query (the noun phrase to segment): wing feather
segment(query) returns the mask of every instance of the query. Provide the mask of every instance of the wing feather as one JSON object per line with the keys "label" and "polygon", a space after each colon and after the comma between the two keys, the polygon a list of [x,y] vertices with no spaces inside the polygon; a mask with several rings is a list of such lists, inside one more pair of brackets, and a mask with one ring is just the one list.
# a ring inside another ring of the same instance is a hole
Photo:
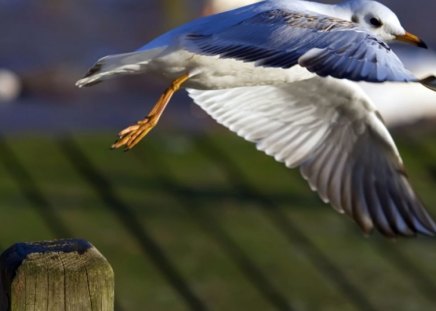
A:
{"label": "wing feather", "polygon": [[400,60],[387,44],[374,37],[354,23],[312,12],[301,12],[266,6],[265,9],[243,20],[218,30],[206,27],[185,33],[180,40],[182,48],[195,53],[207,55],[217,55],[223,58],[232,58],[254,63],[259,66],[270,67],[289,68],[298,64],[321,76],[329,76],[357,81],[370,81],[374,82],[395,81],[407,82],[417,81],[416,77],[405,68]]}
{"label": "wing feather", "polygon": [[436,235],[436,225],[425,209],[408,182],[397,148],[374,107],[360,88],[352,82],[330,78],[315,77],[311,79],[281,86],[268,86],[246,87],[222,90],[188,90],[194,101],[219,122],[246,139],[256,144],[258,149],[284,163],[290,168],[299,166],[301,174],[308,182],[311,188],[318,192],[323,201],[330,202],[335,209],[352,217],[365,233],[375,229],[383,234],[391,237],[398,236],[412,236],[417,234]]}

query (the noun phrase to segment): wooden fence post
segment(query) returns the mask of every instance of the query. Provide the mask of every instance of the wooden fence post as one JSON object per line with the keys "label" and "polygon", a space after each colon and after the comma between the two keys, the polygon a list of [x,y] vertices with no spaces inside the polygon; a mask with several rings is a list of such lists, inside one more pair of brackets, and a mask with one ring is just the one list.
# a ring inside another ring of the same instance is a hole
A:
{"label": "wooden fence post", "polygon": [[114,274],[110,265],[97,249],[85,240],[58,240],[29,243],[17,243],[5,251],[0,257],[0,311],[54,310],[59,311],[114,311]]}

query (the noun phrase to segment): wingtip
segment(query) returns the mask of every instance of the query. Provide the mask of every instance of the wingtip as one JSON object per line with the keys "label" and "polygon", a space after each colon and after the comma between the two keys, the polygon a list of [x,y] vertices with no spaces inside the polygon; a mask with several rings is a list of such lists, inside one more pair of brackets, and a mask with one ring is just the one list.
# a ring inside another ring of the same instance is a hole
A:
{"label": "wingtip", "polygon": [[76,82],[75,85],[76,87],[81,88],[95,85],[101,82],[98,78],[94,77],[84,77]]}
{"label": "wingtip", "polygon": [[77,81],[75,84],[78,88],[82,88],[87,86],[91,86],[100,82],[99,80],[99,76],[98,74],[102,71],[103,65],[102,59],[101,61],[100,59],[94,66],[90,68],[83,78]]}
{"label": "wingtip", "polygon": [[432,75],[431,75],[419,81],[421,84],[431,90],[436,92],[436,76]]}
{"label": "wingtip", "polygon": [[79,88],[83,88],[84,85],[82,81],[84,79],[79,79],[81,80],[76,81],[75,86]]}
{"label": "wingtip", "polygon": [[425,218],[425,220],[421,222],[421,229],[420,227],[417,233],[427,237],[436,237],[436,224],[432,217],[426,213]]}

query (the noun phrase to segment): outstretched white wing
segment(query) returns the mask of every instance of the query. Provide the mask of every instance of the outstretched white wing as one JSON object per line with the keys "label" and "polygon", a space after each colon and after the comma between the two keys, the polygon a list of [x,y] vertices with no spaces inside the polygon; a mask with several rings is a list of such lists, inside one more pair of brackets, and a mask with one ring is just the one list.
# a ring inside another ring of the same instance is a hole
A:
{"label": "outstretched white wing", "polygon": [[412,189],[407,179],[399,153],[390,135],[371,102],[359,87],[352,82],[330,78],[316,77],[312,79],[281,86],[267,86],[247,87],[219,90],[187,90],[194,101],[219,122],[249,141],[256,143],[258,149],[263,151],[291,168],[299,166],[302,174],[308,181],[312,189],[317,191],[323,200],[332,204],[335,209],[352,217],[365,232],[370,232],[374,227],[384,234],[390,236],[412,236],[416,234],[432,235],[436,233],[436,225],[426,211]]}

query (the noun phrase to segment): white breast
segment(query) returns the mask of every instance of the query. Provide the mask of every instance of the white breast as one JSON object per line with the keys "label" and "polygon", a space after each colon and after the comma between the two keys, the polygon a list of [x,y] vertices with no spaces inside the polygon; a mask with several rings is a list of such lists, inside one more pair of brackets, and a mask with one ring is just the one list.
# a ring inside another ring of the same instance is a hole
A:
{"label": "white breast", "polygon": [[267,68],[254,66],[254,64],[232,59],[224,59],[214,56],[210,56],[196,55],[186,51],[180,50],[160,58],[154,60],[150,63],[148,68],[156,74],[161,76],[166,79],[175,79],[185,73],[189,73],[193,76],[186,85],[186,87],[200,89],[218,89],[247,86],[266,85],[278,85],[312,78],[315,75],[304,68],[297,65],[289,69]]}

